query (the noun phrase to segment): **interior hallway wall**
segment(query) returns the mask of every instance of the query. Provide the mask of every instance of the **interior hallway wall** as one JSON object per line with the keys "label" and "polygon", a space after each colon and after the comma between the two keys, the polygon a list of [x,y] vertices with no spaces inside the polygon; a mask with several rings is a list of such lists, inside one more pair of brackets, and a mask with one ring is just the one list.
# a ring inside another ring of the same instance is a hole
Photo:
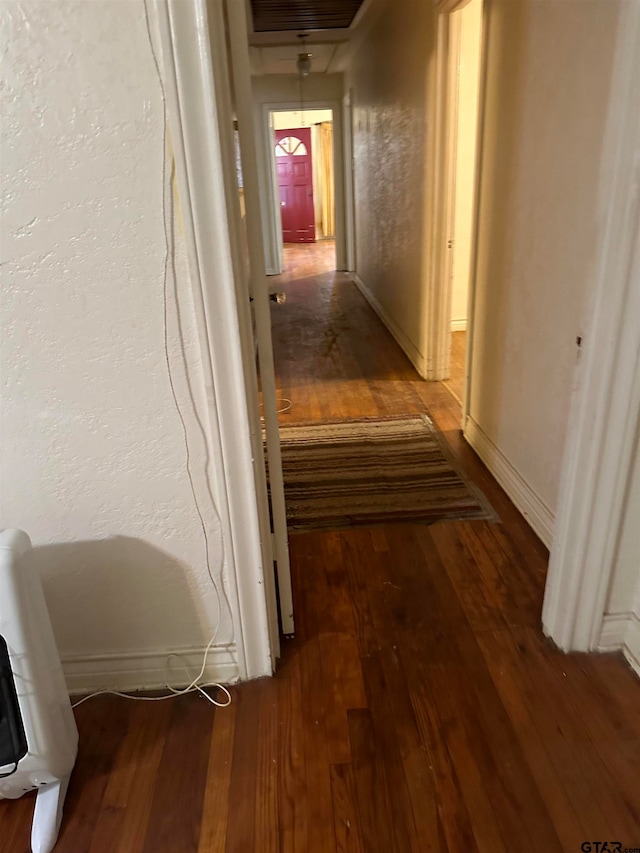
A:
{"label": "interior hallway wall", "polygon": [[423,280],[425,266],[427,179],[426,168],[429,137],[428,116],[428,78],[433,60],[435,29],[433,3],[420,0],[407,0],[401,3],[387,1],[363,41],[355,51],[345,74],[345,87],[352,90],[357,274],[361,288],[419,369],[424,366],[423,340],[426,321]]}
{"label": "interior hallway wall", "polygon": [[[190,665],[196,666],[218,620],[218,608],[207,569],[206,544],[190,487],[183,427],[172,396],[165,355],[164,300],[165,241],[163,217],[163,108],[146,28],[144,3],[88,3],[83,0],[60,0],[54,3],[5,2],[0,8],[8,47],[3,58],[5,80],[2,161],[6,204],[3,213],[2,525],[26,529],[35,544],[34,559],[43,575],[47,600],[69,683],[74,688],[117,686],[126,688],[164,684],[167,651],[179,649],[191,651]],[[167,274],[167,345],[179,404],[184,414],[193,480],[206,525],[212,574],[221,585],[223,545],[218,513],[226,501],[204,433],[206,400],[184,242],[179,217],[169,224],[176,252]],[[223,594],[220,604],[221,625],[208,673],[233,678],[237,671],[232,608]],[[165,183],[169,206],[173,196],[167,173]]]}
{"label": "interior hallway wall", "polygon": [[585,3],[580,0],[485,0],[487,71],[483,122],[477,272],[471,377],[470,416],[465,433],[547,544],[551,541],[577,352],[577,345],[595,276],[596,208],[603,140],[621,0]]}

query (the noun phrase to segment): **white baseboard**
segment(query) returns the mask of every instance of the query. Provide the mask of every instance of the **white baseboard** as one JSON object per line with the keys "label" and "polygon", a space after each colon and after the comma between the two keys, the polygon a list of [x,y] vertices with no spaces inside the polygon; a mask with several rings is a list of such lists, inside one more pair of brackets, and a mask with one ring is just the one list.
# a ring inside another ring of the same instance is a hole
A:
{"label": "white baseboard", "polygon": [[604,616],[598,650],[603,651],[612,651],[621,649],[625,641],[625,635],[629,620],[632,614],[626,613],[621,614],[608,614]]}
{"label": "white baseboard", "polygon": [[636,674],[640,676],[640,617],[631,611],[630,613],[610,614],[604,616],[600,640],[598,646],[599,651],[607,652],[621,650]]}
{"label": "white baseboard", "polygon": [[364,283],[357,273],[354,276],[354,281],[357,287],[398,343],[410,360],[422,378],[424,378],[426,373],[426,363],[425,358],[417,349],[401,329],[390,316],[377,299]]}
{"label": "white baseboard", "polygon": [[484,432],[480,426],[469,416],[465,425],[464,436],[532,528],[547,548],[551,548],[555,520],[552,512],[501,451]]}
{"label": "white baseboard", "polygon": [[637,614],[633,614],[626,631],[623,652],[630,665],[637,675],[640,676],[640,619]]}
{"label": "white baseboard", "polygon": [[460,331],[467,331],[467,318],[464,319],[455,319],[451,321],[451,332]]}
{"label": "white baseboard", "polygon": [[[200,670],[206,646],[171,650],[70,656],[63,657],[62,665],[70,694],[83,694],[103,689],[112,689],[130,692],[136,690],[155,690],[164,688],[168,678],[173,686],[185,686],[189,681],[184,666],[188,669],[189,677],[194,678]],[[239,680],[239,671],[235,644],[212,646],[208,654],[203,680],[228,684]],[[171,654],[179,655],[179,660],[167,660]]]}

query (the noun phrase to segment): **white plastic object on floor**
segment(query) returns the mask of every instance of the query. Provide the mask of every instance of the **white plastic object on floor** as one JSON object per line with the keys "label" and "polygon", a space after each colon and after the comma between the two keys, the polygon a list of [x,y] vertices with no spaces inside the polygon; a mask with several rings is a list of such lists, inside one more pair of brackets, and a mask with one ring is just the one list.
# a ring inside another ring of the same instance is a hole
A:
{"label": "white plastic object on floor", "polygon": [[[18,763],[16,772],[0,780],[0,798],[15,799],[34,789],[38,790],[32,828],[31,843],[33,853],[50,853],[56,842],[61,821],[64,799],[77,752],[78,734],[39,576],[28,560],[31,543],[27,534],[19,530],[0,531],[0,634],[6,642],[27,744],[27,753]],[[0,774],[11,772],[13,765],[0,767]]]}

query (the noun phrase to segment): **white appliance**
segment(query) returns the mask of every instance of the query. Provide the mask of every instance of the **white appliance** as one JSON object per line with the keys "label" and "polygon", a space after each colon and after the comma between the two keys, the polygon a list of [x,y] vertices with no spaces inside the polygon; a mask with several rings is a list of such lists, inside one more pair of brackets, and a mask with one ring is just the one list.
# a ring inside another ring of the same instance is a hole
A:
{"label": "white appliance", "polygon": [[0,531],[0,798],[17,798],[34,789],[38,790],[32,826],[31,843],[33,853],[48,853],[55,845],[61,821],[64,798],[77,753],[78,734],[39,577],[29,564],[28,555],[31,545],[28,535],[20,530]]}

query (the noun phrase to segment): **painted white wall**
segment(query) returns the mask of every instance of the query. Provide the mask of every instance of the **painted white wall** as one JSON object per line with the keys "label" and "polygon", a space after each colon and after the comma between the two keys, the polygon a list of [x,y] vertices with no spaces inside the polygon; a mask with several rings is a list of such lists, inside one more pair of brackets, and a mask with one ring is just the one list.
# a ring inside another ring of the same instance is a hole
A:
{"label": "painted white wall", "polygon": [[[256,103],[276,103],[281,102],[291,105],[291,109],[299,109],[300,103],[300,94],[299,79],[297,75],[272,74],[252,77],[252,89]],[[303,98],[305,106],[309,102],[309,110],[314,108],[311,102],[321,100],[341,100],[343,93],[343,74],[316,74],[312,73],[303,80]]]}
{"label": "painted white wall", "polygon": [[407,0],[403,4],[387,2],[352,55],[345,76],[345,86],[352,94],[356,232],[357,282],[419,369],[424,369],[423,342],[427,317],[423,282],[426,260],[427,162],[429,138],[428,117],[428,78],[433,56],[435,30],[433,4],[419,0]]}
{"label": "painted white wall", "polygon": [[455,173],[456,177],[455,194],[454,248],[451,308],[452,330],[465,330],[467,324],[469,289],[471,266],[475,196],[475,171],[478,123],[478,102],[481,54],[482,0],[473,0],[462,9],[454,13],[460,28],[460,39],[457,132]]}
{"label": "painted white wall", "polygon": [[333,114],[331,110],[305,110],[303,111],[298,110],[286,111],[277,111],[272,113],[272,125],[275,130],[283,129],[296,128],[304,126],[308,126],[323,122],[332,122]]}
{"label": "painted white wall", "polygon": [[577,349],[575,338],[583,332],[583,319],[595,277],[596,221],[596,200],[618,21],[623,2],[586,3],[574,0],[486,0],[485,22],[488,51],[483,124],[476,296],[475,300],[469,419],[465,433],[485,459],[547,544],[551,541]]}
{"label": "painted white wall", "polygon": [[[275,111],[284,111],[290,106],[295,108],[300,106],[299,78],[294,75],[275,74],[252,77],[252,86],[254,105],[254,117],[257,139],[257,156],[265,253],[265,268],[268,276],[282,272],[282,240],[279,202],[276,198],[274,169],[271,154],[271,134],[268,124],[268,105]],[[344,183],[342,128],[342,118],[343,74],[316,74],[312,73],[304,79],[303,88],[304,103],[311,109],[318,108],[330,108],[333,112],[334,131],[335,173],[336,262],[338,269],[346,268]]]}
{"label": "painted white wall", "polygon": [[[164,323],[163,118],[161,95],[147,34],[143,3],[88,3],[80,0],[51,3],[8,3],[0,7],[8,47],[3,56],[5,87],[2,154],[3,184],[3,290],[2,525],[23,528],[31,535],[65,669],[71,688],[163,684],[166,653],[177,648],[187,650],[194,665],[218,622],[218,604],[207,569],[206,542],[191,491],[183,427],[172,396],[166,360]],[[218,513],[226,499],[205,436],[205,395],[180,218],[170,228],[176,251],[166,280],[168,354],[189,450],[189,465],[207,533],[211,572],[221,588],[223,574],[232,605],[223,590],[219,613],[221,622],[209,674],[232,678],[238,673],[234,637],[235,591],[231,556],[224,552]]]}

